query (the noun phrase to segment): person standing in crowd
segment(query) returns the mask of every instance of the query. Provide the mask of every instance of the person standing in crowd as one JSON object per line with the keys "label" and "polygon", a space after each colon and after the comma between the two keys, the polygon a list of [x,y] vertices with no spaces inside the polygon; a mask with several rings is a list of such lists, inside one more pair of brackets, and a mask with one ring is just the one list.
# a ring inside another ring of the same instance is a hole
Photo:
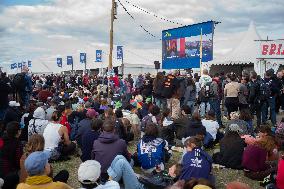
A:
{"label": "person standing in crowd", "polygon": [[246,76],[242,76],[241,79],[240,87],[239,96],[239,107],[240,111],[244,109],[248,109],[249,108],[248,99],[249,92],[248,90],[248,86],[249,78]]}
{"label": "person standing in crowd", "polygon": [[167,100],[167,105],[169,109],[172,107],[169,107],[171,103],[172,99],[173,100],[172,96],[173,98],[174,93],[176,93],[178,89],[178,81],[176,77],[176,72],[172,74],[171,72],[170,72],[165,79],[162,93],[162,96],[166,98]]}
{"label": "person standing in crowd", "polygon": [[28,108],[29,104],[30,96],[33,90],[32,86],[32,82],[31,78],[28,74],[29,70],[28,67],[24,66],[22,70],[22,73],[17,76],[14,77],[19,79],[15,80],[14,78],[13,82],[17,92],[19,96],[20,102],[24,109]]}
{"label": "person standing in crowd", "polygon": [[263,124],[265,124],[267,120],[268,112],[268,107],[270,110],[270,118],[273,126],[276,126],[276,97],[279,93],[280,92],[280,88],[278,88],[276,80],[274,73],[274,70],[270,69],[272,70],[267,70],[265,74],[264,79],[260,86],[261,98],[263,98],[264,103],[262,111],[262,115],[263,121],[262,119]]}
{"label": "person standing in crowd", "polygon": [[209,75],[209,73],[207,69],[205,69],[204,68],[203,73],[199,80],[200,90],[198,96],[199,94],[200,110],[200,116],[203,117],[204,117],[206,113],[210,110],[209,97],[210,99],[210,89],[212,81],[212,79]]}
{"label": "person standing in crowd", "polygon": [[224,125],[222,124],[221,113],[220,104],[222,96],[221,95],[221,86],[220,79],[218,74],[216,74],[212,81],[211,86],[210,84],[209,99],[210,109],[214,111],[215,115],[216,118],[219,125],[220,126]]}
{"label": "person standing in crowd", "polygon": [[257,124],[256,123],[257,128],[259,128],[261,124],[261,111],[263,104],[260,99],[260,81],[257,80],[257,74],[255,71],[251,71],[253,72],[250,72],[250,81],[248,85],[249,92],[248,101],[250,105],[250,109],[252,116],[255,112],[256,116],[256,120]]}
{"label": "person standing in crowd", "polygon": [[0,77],[0,120],[3,120],[5,116],[6,111],[9,105],[8,103],[9,103],[8,95],[12,92],[11,83],[11,82],[7,76],[6,78],[6,73],[0,73],[1,74]]}
{"label": "person standing in crowd", "polygon": [[284,70],[283,70],[279,72],[278,72],[277,76],[279,80],[280,88],[279,100],[281,108],[280,109],[281,114],[283,111],[284,113]]}
{"label": "person standing in crowd", "polygon": [[196,102],[196,87],[194,82],[192,78],[188,78],[187,86],[185,92],[184,96],[184,100],[183,104],[189,106],[191,111],[191,115],[193,113],[195,104]]}
{"label": "person standing in crowd", "polygon": [[163,109],[165,105],[164,98],[163,99],[162,95],[164,80],[164,76],[162,72],[158,72],[156,77],[153,82],[153,95],[155,100],[155,104],[160,108]]}
{"label": "person standing in crowd", "polygon": [[232,112],[238,111],[239,103],[239,98],[238,98],[240,90],[240,85],[237,81],[237,78],[235,73],[231,73],[230,76],[230,78],[231,82],[227,84],[226,85],[224,89],[225,103],[225,105],[227,109],[228,113],[228,117],[230,118],[231,111]]}

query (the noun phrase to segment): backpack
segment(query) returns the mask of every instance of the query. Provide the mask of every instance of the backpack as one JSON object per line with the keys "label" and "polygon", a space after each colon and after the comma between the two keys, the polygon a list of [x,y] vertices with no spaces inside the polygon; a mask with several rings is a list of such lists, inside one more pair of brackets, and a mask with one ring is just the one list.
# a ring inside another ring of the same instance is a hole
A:
{"label": "backpack", "polygon": [[199,97],[201,102],[208,101],[211,96],[213,96],[211,86],[212,82],[208,82],[203,86],[202,86],[200,91],[199,93]]}
{"label": "backpack", "polygon": [[18,90],[22,91],[25,90],[26,85],[25,74],[26,73],[17,73],[14,77],[12,82],[15,89]]}
{"label": "backpack", "polygon": [[271,97],[271,88],[270,90],[271,84],[271,80],[267,82],[264,81],[260,82],[259,89],[259,100],[261,101],[265,101]]}

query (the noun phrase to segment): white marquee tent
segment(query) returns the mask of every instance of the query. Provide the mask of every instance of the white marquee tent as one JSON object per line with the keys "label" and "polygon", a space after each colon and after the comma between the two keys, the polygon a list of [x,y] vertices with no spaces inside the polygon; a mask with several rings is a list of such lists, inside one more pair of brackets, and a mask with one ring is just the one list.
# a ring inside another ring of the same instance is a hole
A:
{"label": "white marquee tent", "polygon": [[235,49],[228,53],[222,58],[216,59],[210,62],[203,64],[203,68],[209,69],[211,72],[213,67],[217,67],[219,72],[220,71],[224,71],[225,67],[224,65],[229,65],[231,66],[226,66],[228,67],[228,71],[235,71],[231,69],[235,66],[240,66],[240,68],[245,69],[245,68],[254,69],[259,75],[263,75],[266,69],[267,70],[271,68],[275,70],[276,72],[278,69],[280,64],[274,61],[273,63],[268,64],[261,60],[257,59],[259,55],[259,51],[260,45],[259,40],[261,40],[261,38],[256,29],[255,25],[253,21],[252,20],[247,31],[244,35],[242,39]]}

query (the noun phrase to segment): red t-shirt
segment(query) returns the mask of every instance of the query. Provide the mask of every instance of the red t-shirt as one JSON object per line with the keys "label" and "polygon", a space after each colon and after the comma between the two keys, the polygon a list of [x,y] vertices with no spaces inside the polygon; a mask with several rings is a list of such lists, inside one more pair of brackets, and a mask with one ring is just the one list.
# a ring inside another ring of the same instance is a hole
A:
{"label": "red t-shirt", "polygon": [[67,119],[67,116],[63,114],[61,118],[60,124],[66,126],[66,127],[68,131],[69,136],[71,132],[71,127]]}
{"label": "red t-shirt", "polygon": [[284,189],[284,160],[282,157],[278,164],[278,169],[276,179],[276,184],[278,189]]}

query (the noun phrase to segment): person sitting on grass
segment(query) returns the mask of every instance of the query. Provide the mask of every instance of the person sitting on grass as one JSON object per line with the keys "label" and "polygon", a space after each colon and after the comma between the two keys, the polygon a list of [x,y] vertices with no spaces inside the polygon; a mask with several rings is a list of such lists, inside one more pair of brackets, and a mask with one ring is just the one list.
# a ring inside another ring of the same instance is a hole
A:
{"label": "person sitting on grass", "polygon": [[213,160],[212,160],[211,156],[207,154],[204,150],[201,149],[202,145],[202,141],[201,137],[194,136],[186,140],[184,144],[187,152],[186,153],[183,157],[182,160],[182,170],[181,175],[179,179],[188,180],[192,178],[198,178],[196,179],[202,178],[207,179],[211,181],[215,180],[214,179],[211,173],[212,165]]}
{"label": "person sitting on grass", "polygon": [[54,182],[52,178],[46,175],[49,175],[51,170],[50,165],[48,162],[49,157],[49,153],[41,151],[37,151],[30,154],[25,161],[24,165],[26,170],[28,174],[28,176],[26,179],[25,183],[20,183],[17,187],[17,189],[31,189],[35,188],[54,189],[71,189],[71,187],[66,184],[62,182]]}
{"label": "person sitting on grass", "polygon": [[206,133],[206,129],[203,125],[201,121],[201,119],[200,115],[198,111],[194,111],[193,116],[192,114],[192,119],[188,122],[187,126],[187,130],[185,131],[184,138],[195,136],[197,135],[205,137]]}
{"label": "person sitting on grass", "polygon": [[91,124],[92,130],[86,132],[82,137],[82,144],[81,148],[82,152],[81,159],[83,162],[87,160],[91,160],[91,154],[94,141],[97,140],[100,134],[102,126],[103,126],[103,121],[100,119],[95,119],[94,121],[93,119]]}
{"label": "person sitting on grass", "polygon": [[202,124],[206,129],[206,135],[204,141],[204,146],[208,148],[213,146],[214,144],[215,139],[216,141],[216,137],[219,127],[219,125],[215,118],[215,112],[213,110],[209,110],[209,111],[206,116],[205,119],[202,119]]}
{"label": "person sitting on grass", "polygon": [[76,148],[76,144],[70,141],[70,139],[68,133],[68,129],[64,126],[59,123],[60,121],[60,113],[57,111],[55,111],[52,116],[52,120],[46,127],[44,131],[43,136],[45,140],[45,145],[44,149],[51,152],[51,154],[50,159],[54,161],[59,160],[67,160],[69,159],[68,155],[73,154]]}
{"label": "person sitting on grass", "polygon": [[98,139],[94,141],[93,146],[92,153],[91,155],[92,159],[98,161],[101,165],[101,178],[104,181],[108,179],[107,170],[116,156],[118,155],[122,155],[129,161],[131,160],[130,155],[127,149],[127,147],[126,142],[122,139],[120,139],[118,135],[115,132],[115,121],[112,119],[106,119],[104,122],[103,127],[103,131],[100,135]]}
{"label": "person sitting on grass", "polygon": [[142,170],[147,173],[150,173],[156,169],[164,170],[164,163],[166,153],[165,153],[167,146],[167,145],[166,141],[160,138],[158,138],[158,128],[156,124],[152,123],[151,123],[147,125],[145,130],[145,134],[142,139],[138,142],[137,147],[138,161],[141,166]]}
{"label": "person sitting on grass", "polygon": [[218,152],[213,155],[213,159],[214,163],[222,165],[228,167],[226,168],[238,169],[242,169],[242,160],[243,152],[245,147],[245,143],[243,139],[241,138],[239,134],[241,130],[238,125],[234,124],[230,124],[228,132],[225,134],[224,138],[221,139],[220,144],[220,152]]}
{"label": "person sitting on grass", "polygon": [[162,189],[177,182],[180,176],[182,168],[182,165],[180,164],[174,164],[169,168],[168,172],[166,171],[155,171],[153,172],[149,175],[144,176],[140,175],[139,180],[140,182],[144,184],[145,188],[147,188],[152,189],[150,188],[157,189]]}
{"label": "person sitting on grass", "polygon": [[239,112],[231,112],[230,117],[231,121],[230,119],[227,123],[227,127],[225,128],[225,132],[227,132],[229,128],[230,125],[233,124],[237,124],[240,128],[243,131],[239,133],[242,137],[244,135],[248,135],[251,134],[249,130],[249,126],[247,122],[243,120],[240,119],[240,115]]}
{"label": "person sitting on grass", "polygon": [[276,165],[273,163],[267,161],[268,153],[274,149],[276,143],[274,138],[270,136],[265,136],[252,145],[248,145],[244,150],[242,164],[244,168],[244,175],[247,177],[251,179],[260,181],[272,173],[276,171]]}
{"label": "person sitting on grass", "polygon": [[[26,179],[28,176],[28,174],[25,168],[24,164],[26,159],[32,152],[39,151],[43,151],[45,142],[43,136],[38,134],[35,134],[31,136],[28,142],[25,146],[24,148],[24,152],[20,160],[20,183],[24,183]],[[49,175],[48,176],[52,178],[52,176],[54,182],[58,181],[62,182],[67,183],[69,176],[69,172],[66,170],[62,170],[55,176],[53,177],[53,174],[52,167]]]}
{"label": "person sitting on grass", "polygon": [[112,180],[110,180],[106,182],[103,184],[99,184],[100,177],[101,173],[101,167],[100,163],[94,160],[88,160],[80,164],[78,171],[78,179],[80,183],[83,186],[79,189],[119,189],[120,187],[118,183]]}

